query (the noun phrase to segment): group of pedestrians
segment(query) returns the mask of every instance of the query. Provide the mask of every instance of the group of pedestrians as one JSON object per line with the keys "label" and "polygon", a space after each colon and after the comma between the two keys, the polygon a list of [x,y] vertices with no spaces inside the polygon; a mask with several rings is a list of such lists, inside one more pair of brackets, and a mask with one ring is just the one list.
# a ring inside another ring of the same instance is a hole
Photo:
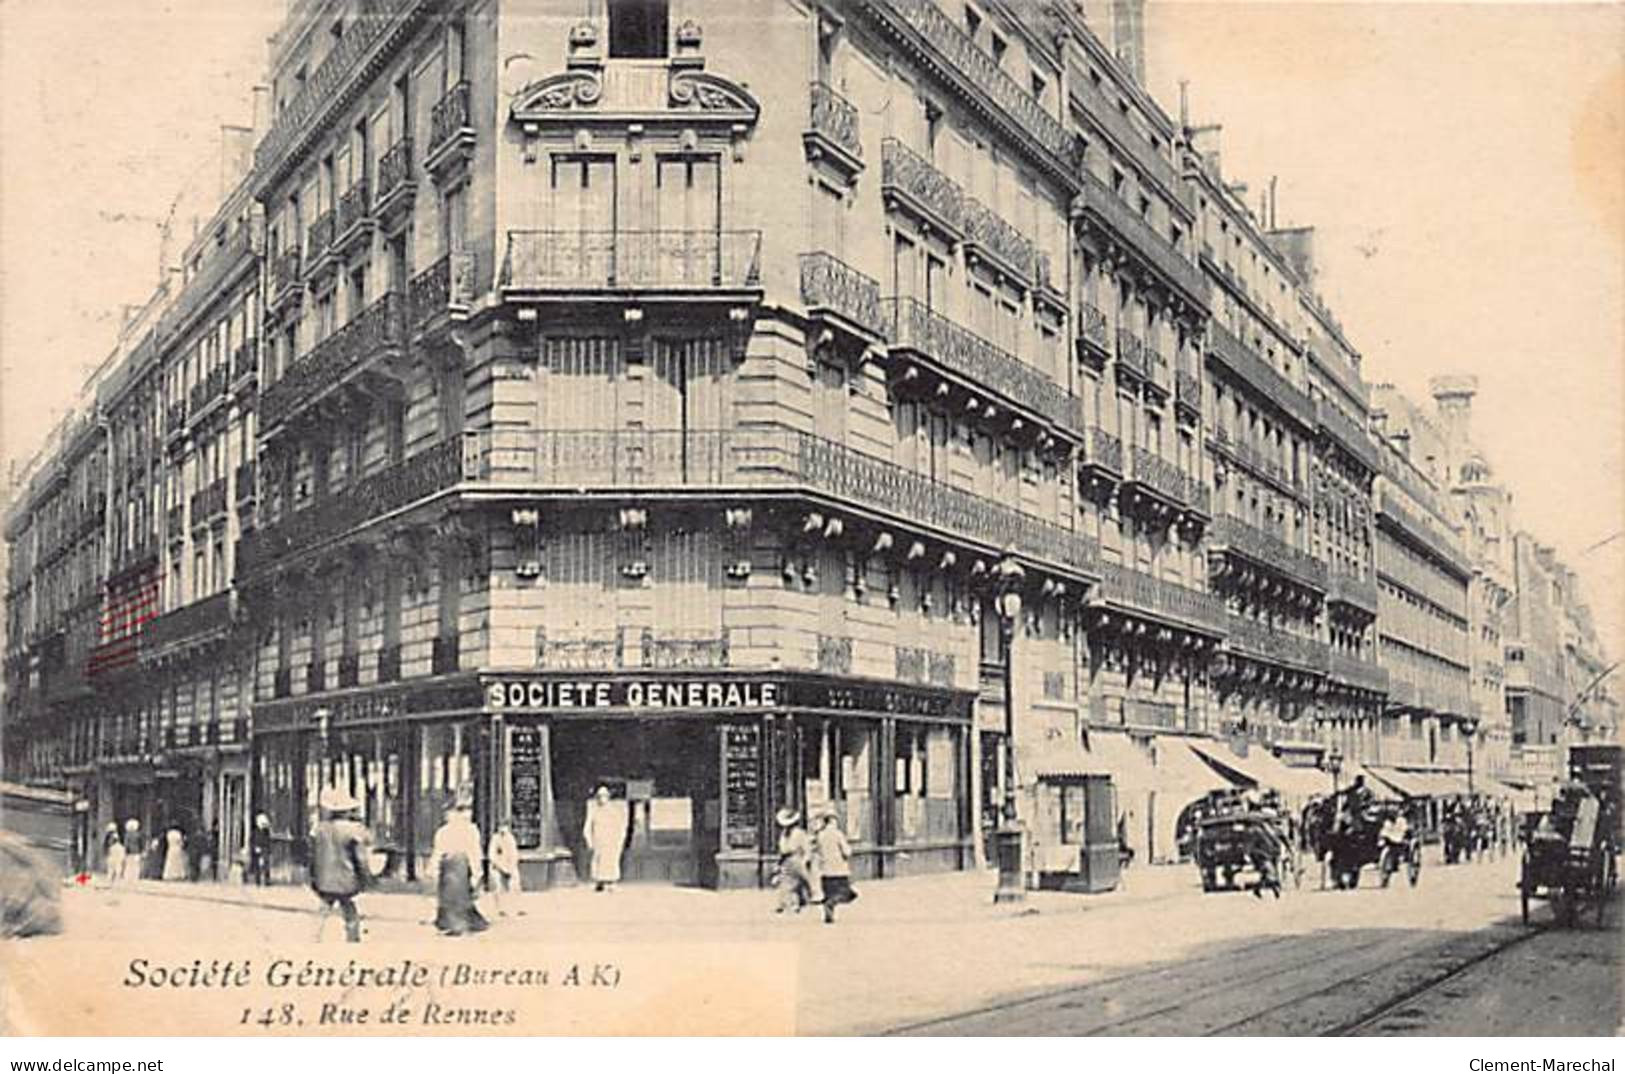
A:
{"label": "group of pedestrians", "polygon": [[115,822],[109,822],[103,834],[102,845],[104,875],[108,885],[142,879],[182,881],[201,877],[211,866],[203,836],[194,836],[191,842],[179,827],[171,827],[161,837],[155,836],[149,841],[144,840],[141,824],[137,818],[128,818],[122,828]]}
{"label": "group of pedestrians", "polygon": [[826,806],[811,811],[814,828],[811,836],[802,825],[800,812],[789,807],[779,810],[775,818],[779,829],[776,913],[800,912],[807,905],[822,905],[825,924],[834,924],[838,907],[856,900],[858,896],[851,884],[851,848],[834,808]]}
{"label": "group of pedestrians", "polygon": [[[499,916],[507,916],[503,898],[515,889],[518,870],[518,846],[510,825],[504,821],[493,834],[486,852],[482,854],[480,833],[472,818],[473,796],[471,788],[459,788],[442,824],[434,834],[428,868],[436,890],[435,928],[444,936],[461,936],[483,932],[490,924],[478,906],[482,861],[490,864],[492,900]],[[312,842],[310,883],[323,907],[316,937],[320,941],[331,913],[336,910],[343,918],[347,942],[360,942],[362,922],[354,900],[378,882],[369,865],[372,837],[360,818],[360,803],[343,788],[329,787],[319,795],[320,818]]]}

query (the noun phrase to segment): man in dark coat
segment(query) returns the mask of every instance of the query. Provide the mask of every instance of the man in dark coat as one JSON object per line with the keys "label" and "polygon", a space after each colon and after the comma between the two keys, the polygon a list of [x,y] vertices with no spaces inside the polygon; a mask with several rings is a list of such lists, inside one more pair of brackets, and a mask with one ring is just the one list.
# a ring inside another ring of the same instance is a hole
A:
{"label": "man in dark coat", "polygon": [[367,863],[370,852],[371,835],[357,817],[359,803],[343,788],[331,787],[322,791],[319,801],[322,817],[315,832],[312,845],[311,884],[323,905],[317,940],[321,939],[330,910],[336,906],[344,918],[347,942],[359,942],[361,937],[361,919],[353,899],[373,882]]}

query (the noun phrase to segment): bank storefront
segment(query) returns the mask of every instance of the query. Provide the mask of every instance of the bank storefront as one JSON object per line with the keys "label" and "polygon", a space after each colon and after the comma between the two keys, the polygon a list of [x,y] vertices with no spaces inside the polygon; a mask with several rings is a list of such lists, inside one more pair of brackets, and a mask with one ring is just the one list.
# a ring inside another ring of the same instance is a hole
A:
{"label": "bank storefront", "polygon": [[775,864],[773,814],[784,804],[802,811],[831,806],[853,844],[856,876],[877,877],[970,867],[972,825],[969,739],[973,696],[969,691],[795,673],[699,671],[663,673],[472,673],[256,707],[255,793],[272,820],[283,872],[298,871],[321,786],[342,784],[361,801],[384,868],[406,881],[421,876],[432,837],[458,785],[475,787],[476,820],[487,834],[499,818],[512,822],[528,890],[571,882],[587,867],[582,833],[587,800],[599,785],[609,787],[627,821],[623,879],[720,888],[765,885]]}

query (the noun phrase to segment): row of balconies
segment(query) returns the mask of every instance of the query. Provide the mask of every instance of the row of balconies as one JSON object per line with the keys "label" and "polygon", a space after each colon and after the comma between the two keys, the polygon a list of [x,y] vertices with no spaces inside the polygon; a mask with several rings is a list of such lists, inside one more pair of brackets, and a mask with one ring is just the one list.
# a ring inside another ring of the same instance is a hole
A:
{"label": "row of balconies", "polygon": [[1360,577],[1343,571],[1329,570],[1327,578],[1327,602],[1339,603],[1358,608],[1374,617],[1378,611],[1378,591],[1374,577]]}
{"label": "row of balconies", "polygon": [[314,133],[323,114],[350,98],[362,73],[361,62],[386,32],[427,5],[423,0],[372,0],[368,16],[349,20],[344,35],[337,39],[323,61],[307,79],[298,93],[278,112],[270,129],[255,151],[256,170],[269,176],[286,163],[285,158],[302,136]]}
{"label": "row of balconies", "polygon": [[1199,307],[1206,308],[1208,301],[1208,285],[1205,277],[1169,237],[1159,232],[1151,222],[1124,201],[1104,182],[1087,170],[1079,170],[1083,188],[1081,206],[1090,219],[1105,229],[1130,253]]}
{"label": "row of balconies", "polygon": [[1260,621],[1231,612],[1227,617],[1226,627],[1229,647],[1247,655],[1324,673],[1330,668],[1329,648],[1325,642],[1285,632]]}
{"label": "row of balconies", "polygon": [[616,431],[504,430],[466,433],[462,481],[477,484],[554,490],[680,488],[716,489],[797,488],[862,505],[902,522],[938,530],[997,551],[1012,545],[1017,552],[1075,573],[1092,571],[1098,554],[1094,539],[988,497],[935,480],[886,460],[789,428],[768,426],[726,431],[634,430]]}
{"label": "row of balconies", "polygon": [[1234,517],[1223,516],[1214,520],[1209,533],[1209,548],[1238,554],[1265,568],[1282,573],[1302,583],[1318,589],[1326,588],[1328,572],[1327,567],[1307,553],[1293,547],[1281,539]]}
{"label": "row of balconies", "polygon": [[932,0],[861,0],[860,6],[892,33],[920,50],[944,78],[968,83],[967,103],[989,112],[1009,129],[1015,144],[1022,148],[1037,147],[1046,157],[1052,171],[1072,182],[1082,163],[1082,143],[1066,125],[1049,113],[1030,91],[1005,72],[996,60],[985,52]]}
{"label": "row of balconies", "polygon": [[1247,440],[1233,437],[1229,429],[1222,425],[1210,426],[1210,441],[1215,450],[1227,456],[1236,464],[1261,480],[1268,482],[1279,490],[1301,501],[1307,498],[1308,490],[1305,483],[1271,451],[1259,448]]}
{"label": "row of balconies", "polygon": [[1317,418],[1309,397],[1254,351],[1251,347],[1220,323],[1210,320],[1208,327],[1208,354],[1217,359],[1255,390],[1261,393],[1283,411],[1308,427],[1313,427]]}
{"label": "row of balconies", "polygon": [[1376,449],[1368,431],[1351,420],[1340,411],[1322,399],[1316,399],[1314,405],[1315,414],[1320,429],[1344,448],[1370,470],[1376,471],[1379,465]]}
{"label": "row of balconies", "polygon": [[1121,564],[1101,563],[1101,582],[1091,595],[1092,600],[1193,625],[1209,633],[1222,633],[1227,624],[1224,603],[1213,594],[1158,577]]}
{"label": "row of balconies", "polygon": [[1334,648],[1330,652],[1330,675],[1333,680],[1378,693],[1388,693],[1390,676],[1387,670],[1372,660]]}
{"label": "row of balconies", "polygon": [[1121,110],[1118,104],[1110,99],[1102,86],[1097,86],[1084,70],[1074,65],[1069,70],[1069,89],[1084,102],[1086,115],[1099,123],[1122,151],[1127,154],[1134,166],[1147,175],[1164,191],[1182,199],[1188,198],[1185,187],[1172,163],[1158,153]]}
{"label": "row of balconies", "polygon": [[844,161],[849,169],[854,171],[862,166],[862,148],[859,127],[859,112],[855,106],[826,84],[815,82],[810,86],[810,106],[808,138],[809,145],[829,151]]}
{"label": "row of balconies", "polygon": [[1471,569],[1460,543],[1459,535],[1446,530],[1443,525],[1410,510],[1385,488],[1379,491],[1378,506],[1379,517],[1388,519],[1394,526],[1407,534],[1414,543],[1420,544],[1463,576],[1470,576]]}
{"label": "row of balconies", "polygon": [[196,272],[189,278],[173,302],[160,318],[157,333],[160,338],[167,339],[204,305],[216,298],[220,288],[236,269],[243,265],[245,258],[257,252],[253,225],[244,224],[230,231],[224,243],[211,249]]}
{"label": "row of balconies", "polygon": [[230,591],[224,591],[179,607],[149,621],[141,628],[144,635],[143,648],[148,655],[161,653],[176,645],[226,631],[232,624]]}
{"label": "row of balconies", "polygon": [[610,231],[527,230],[510,232],[499,282],[506,292],[570,292],[573,298],[583,291],[753,289],[760,286],[761,230],[632,230]]}
{"label": "row of balconies", "polygon": [[973,332],[963,328],[925,306],[923,302],[913,298],[893,298],[882,301],[893,351],[907,351],[933,361],[957,380],[976,388],[991,390],[1077,436],[1082,434],[1083,422],[1080,399],[1041,372]]}
{"label": "row of balconies", "polygon": [[290,366],[283,375],[265,389],[260,406],[261,429],[273,428],[293,412],[343,380],[352,372],[385,351],[403,346],[405,337],[403,300],[397,292],[387,292],[353,320],[341,327]]}

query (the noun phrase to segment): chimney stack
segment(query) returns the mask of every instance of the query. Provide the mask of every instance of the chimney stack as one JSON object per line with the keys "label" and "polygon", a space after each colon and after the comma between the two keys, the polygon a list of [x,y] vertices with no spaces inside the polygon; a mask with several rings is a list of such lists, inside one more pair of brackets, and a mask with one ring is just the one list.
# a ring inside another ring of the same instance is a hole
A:
{"label": "chimney stack", "polygon": [[1146,54],[1144,20],[1144,0],[1112,0],[1112,34],[1114,52],[1136,85],[1144,86],[1146,81]]}
{"label": "chimney stack", "polygon": [[252,126],[253,140],[256,144],[269,129],[271,114],[271,88],[265,85],[255,85],[252,89]]}

